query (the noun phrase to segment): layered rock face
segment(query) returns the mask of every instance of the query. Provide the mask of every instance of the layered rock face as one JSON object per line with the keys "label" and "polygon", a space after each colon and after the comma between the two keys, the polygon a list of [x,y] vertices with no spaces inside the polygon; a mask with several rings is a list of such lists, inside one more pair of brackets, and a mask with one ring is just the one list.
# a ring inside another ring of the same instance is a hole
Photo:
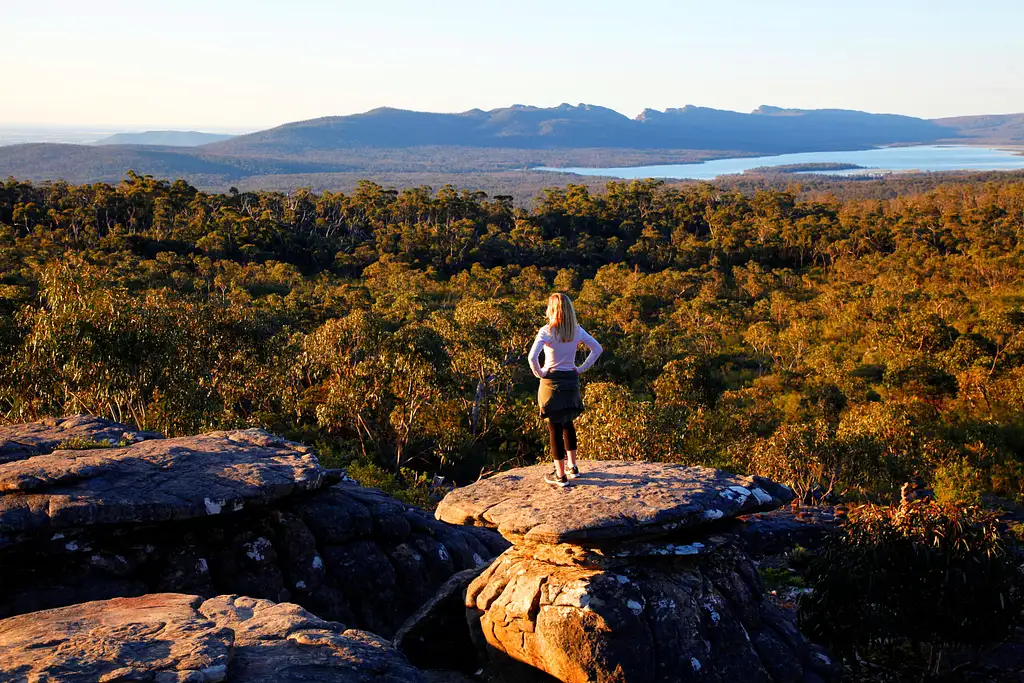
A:
{"label": "layered rock face", "polygon": [[[0,464],[0,618],[89,601],[151,593],[183,593],[207,597],[234,593],[281,602],[296,602],[320,616],[390,637],[406,617],[426,601],[454,572],[485,565],[509,544],[492,531],[447,525],[376,490],[363,488],[322,467],[309,449],[257,429],[173,439],[148,440],[121,447],[54,451]],[[61,444],[67,440],[41,424],[14,428],[20,433],[36,433],[40,443]],[[14,452],[10,442],[0,441],[0,451]]]}
{"label": "layered rock face", "polygon": [[342,683],[426,683],[422,673],[413,667],[389,643],[372,634],[320,619],[295,604],[282,604],[231,595],[205,599],[195,595],[155,594],[136,598],[122,598],[93,602],[0,620],[0,681],[60,681],[64,683],[95,683],[105,681],[151,681],[155,683],[301,683],[323,681]]}
{"label": "layered rock face", "polygon": [[[669,683],[688,681],[755,681],[767,683],[816,683],[832,677],[831,662],[793,627],[765,595],[757,570],[731,530],[731,517],[769,510],[789,502],[794,495],[786,488],[764,479],[740,477],[709,469],[658,464],[600,462],[583,464],[583,474],[564,490],[551,487],[541,481],[550,465],[518,469],[452,492],[438,508],[437,518],[454,523],[493,526],[515,544],[467,586],[463,598],[476,644],[507,680],[556,680],[568,682]],[[404,646],[414,664],[430,639],[424,634],[413,647]],[[416,624],[407,624],[402,632],[416,632]]]}

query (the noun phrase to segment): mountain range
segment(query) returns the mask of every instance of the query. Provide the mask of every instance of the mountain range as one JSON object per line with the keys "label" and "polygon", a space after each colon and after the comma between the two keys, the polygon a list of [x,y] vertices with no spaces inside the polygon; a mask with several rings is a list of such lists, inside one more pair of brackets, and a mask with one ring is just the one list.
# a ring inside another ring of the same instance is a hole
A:
{"label": "mountain range", "polygon": [[152,132],[141,137],[115,136],[98,146],[45,144],[25,144],[0,147],[0,175],[38,181],[62,178],[71,182],[116,181],[128,170],[168,178],[181,177],[203,188],[217,189],[232,184],[248,187],[351,186],[354,178],[390,179],[410,174],[450,182],[461,174],[499,173],[525,170],[535,165],[630,165],[695,161],[708,158],[798,152],[862,149],[878,146],[943,142],[1005,145],[1024,144],[1024,114],[974,116],[934,119],[836,109],[805,110],[764,106],[747,113],[692,106],[662,111],[647,109],[633,119],[601,106],[564,104],[550,108],[519,105],[487,111],[476,109],[460,113],[433,113],[381,108],[355,115],[318,118],[194,146],[159,146],[153,142],[204,142],[192,132]]}
{"label": "mountain range", "polygon": [[292,123],[209,146],[210,151],[236,154],[291,155],[308,151],[359,146],[390,147],[441,146],[495,147],[529,149],[572,148],[691,149],[773,153],[848,149],[873,145],[933,141],[951,136],[950,128],[938,122],[904,116],[837,110],[797,110],[763,106],[749,114],[691,106],[663,111],[647,109],[633,120],[607,107],[564,104],[550,109],[519,105],[489,111],[475,110],[454,114],[429,113],[383,108],[360,114]]}
{"label": "mountain range", "polygon": [[149,131],[134,133],[119,133],[97,140],[93,145],[151,145],[185,147],[193,147],[229,139],[234,136],[223,134],[219,134],[190,131],[164,130],[160,131]]}

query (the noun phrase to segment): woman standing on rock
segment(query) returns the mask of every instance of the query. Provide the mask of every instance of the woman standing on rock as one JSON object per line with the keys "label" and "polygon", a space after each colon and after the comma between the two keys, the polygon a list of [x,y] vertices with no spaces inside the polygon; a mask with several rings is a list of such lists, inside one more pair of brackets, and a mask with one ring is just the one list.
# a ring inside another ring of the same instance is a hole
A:
{"label": "woman standing on rock", "polygon": [[[573,422],[583,410],[579,379],[579,375],[591,367],[602,352],[602,346],[578,324],[572,302],[566,294],[554,293],[549,297],[546,311],[548,324],[540,328],[529,352],[529,362],[533,374],[540,379],[538,398],[540,417],[545,418],[549,428],[551,449],[555,467],[554,472],[544,478],[546,482],[562,487],[566,486],[569,478],[575,478],[580,473],[576,462],[577,438]],[[581,342],[591,351],[581,365],[575,365],[577,347]],[[546,359],[543,368],[538,361],[542,350],[546,351]]]}

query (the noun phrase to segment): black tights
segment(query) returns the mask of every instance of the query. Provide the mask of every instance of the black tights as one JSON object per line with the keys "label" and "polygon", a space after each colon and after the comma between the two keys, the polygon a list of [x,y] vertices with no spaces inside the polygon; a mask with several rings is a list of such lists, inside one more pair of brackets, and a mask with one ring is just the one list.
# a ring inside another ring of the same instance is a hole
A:
{"label": "black tights", "polygon": [[553,459],[557,461],[565,459],[567,450],[573,451],[577,450],[577,437],[575,428],[572,421],[564,422],[553,422],[549,420],[548,424],[550,435],[550,440],[552,455]]}

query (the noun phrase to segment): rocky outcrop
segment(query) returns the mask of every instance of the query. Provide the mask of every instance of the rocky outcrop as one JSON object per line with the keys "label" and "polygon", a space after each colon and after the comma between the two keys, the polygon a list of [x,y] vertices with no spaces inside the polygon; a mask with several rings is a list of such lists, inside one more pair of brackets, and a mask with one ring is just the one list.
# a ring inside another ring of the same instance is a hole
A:
{"label": "rocky outcrop", "polygon": [[0,618],[90,601],[152,593],[186,593],[207,597],[233,593],[281,602],[296,602],[323,618],[335,620],[388,637],[453,574],[464,569],[483,566],[509,545],[497,533],[481,528],[454,527],[382,493],[331,477],[308,448],[257,430],[243,430],[90,450],[61,450],[0,465]]}
{"label": "rocky outcrop", "polygon": [[[438,518],[455,523],[492,525],[515,544],[466,587],[464,598],[471,639],[505,680],[557,680],[566,682],[671,683],[686,681],[757,681],[765,683],[819,683],[834,676],[827,656],[808,642],[766,597],[759,575],[734,532],[731,517],[783,505],[794,498],[790,490],[761,478],[741,478],[712,470],[668,465],[600,462],[583,464],[584,474],[566,489],[550,488],[541,481],[549,465],[518,469],[451,493],[438,509]],[[406,647],[402,646],[415,664],[417,650]]]}
{"label": "rocky outcrop", "polygon": [[267,503],[295,492],[320,488],[326,472],[308,447],[273,436],[257,428],[174,439],[148,441],[125,447],[78,450],[62,450],[0,465],[0,535],[16,539],[27,532],[58,532],[73,526],[160,522],[208,516],[240,511],[247,505]]}
{"label": "rocky outcrop", "polygon": [[426,679],[399,652],[375,635],[316,617],[298,606],[236,596],[221,596],[210,599],[185,594],[157,594],[136,598],[119,598],[19,616],[0,621],[0,682],[59,681],[66,683],[94,683],[106,681],[152,681],[156,683],[197,683],[223,681],[230,683],[303,683],[328,680],[340,683],[425,683]]}
{"label": "rocky outcrop", "polygon": [[755,557],[780,554],[799,547],[809,550],[818,550],[834,530],[842,516],[843,509],[831,506],[791,508],[786,508],[740,517],[735,527],[736,532],[743,542],[748,553]]}
{"label": "rocky outcrop", "polygon": [[0,427],[0,463],[9,462],[51,452],[65,446],[76,448],[91,446],[114,446],[120,444],[126,445],[147,440],[164,438],[159,433],[140,431],[123,424],[87,415],[74,415],[60,418],[50,418],[37,422]]}

